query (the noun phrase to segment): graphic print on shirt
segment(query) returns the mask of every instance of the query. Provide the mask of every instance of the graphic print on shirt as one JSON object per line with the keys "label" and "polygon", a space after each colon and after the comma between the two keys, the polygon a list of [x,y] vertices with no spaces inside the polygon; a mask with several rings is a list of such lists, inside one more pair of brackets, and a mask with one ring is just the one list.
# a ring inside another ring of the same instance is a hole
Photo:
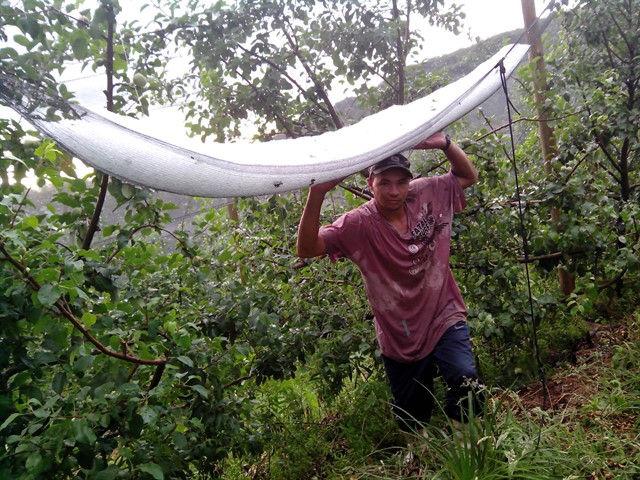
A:
{"label": "graphic print on shirt", "polygon": [[[432,255],[437,243],[437,236],[444,228],[448,226],[448,222],[438,222],[433,212],[432,201],[422,205],[420,213],[420,219],[416,226],[411,230],[412,239],[414,243],[410,244],[408,248],[412,256],[420,252],[413,260],[413,266],[408,273],[415,275],[423,269],[425,264]],[[422,244],[425,248],[420,248],[418,244]],[[439,217],[443,217],[440,213]]]}

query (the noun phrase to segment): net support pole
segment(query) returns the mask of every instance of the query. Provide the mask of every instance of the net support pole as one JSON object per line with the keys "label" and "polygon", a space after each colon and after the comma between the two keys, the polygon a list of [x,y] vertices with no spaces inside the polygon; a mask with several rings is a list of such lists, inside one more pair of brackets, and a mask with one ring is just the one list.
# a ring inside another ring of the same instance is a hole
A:
{"label": "net support pole", "polygon": [[[552,172],[552,161],[558,154],[557,144],[555,139],[554,132],[547,120],[549,116],[548,99],[548,86],[546,80],[546,73],[543,48],[541,39],[539,23],[536,13],[534,0],[521,0],[522,9],[525,27],[528,37],[528,42],[531,46],[528,55],[529,61],[533,63],[532,72],[534,96],[536,107],[536,115],[538,119],[538,129],[544,165],[544,172],[548,177]],[[557,270],[560,290],[564,295],[569,295],[575,288],[575,280],[573,276],[563,265],[559,265]],[[551,209],[551,222],[554,229],[561,229],[560,218],[560,211],[556,208]]]}

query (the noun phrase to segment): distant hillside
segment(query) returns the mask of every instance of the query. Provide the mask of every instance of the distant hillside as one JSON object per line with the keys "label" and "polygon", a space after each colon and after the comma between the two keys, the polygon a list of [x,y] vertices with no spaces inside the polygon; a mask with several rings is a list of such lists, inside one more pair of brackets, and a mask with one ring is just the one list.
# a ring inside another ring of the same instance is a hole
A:
{"label": "distant hillside", "polygon": [[[485,40],[481,40],[469,47],[457,50],[452,53],[429,59],[418,65],[410,66],[407,72],[407,78],[423,75],[425,72],[439,75],[448,80],[447,83],[454,81],[468,74],[478,65],[489,58],[505,45],[519,41],[523,32],[522,28],[496,35]],[[486,116],[495,117],[496,124],[506,122],[505,98],[502,92],[497,92],[480,106]],[[355,97],[350,97],[337,104],[337,110],[346,118],[350,119],[350,123],[354,123],[371,113],[361,106]],[[464,118],[473,129],[482,125],[482,120],[478,118],[477,113],[473,112]],[[545,30],[544,39],[553,38],[559,28],[557,24],[552,22]],[[513,87],[510,92],[516,92]]]}

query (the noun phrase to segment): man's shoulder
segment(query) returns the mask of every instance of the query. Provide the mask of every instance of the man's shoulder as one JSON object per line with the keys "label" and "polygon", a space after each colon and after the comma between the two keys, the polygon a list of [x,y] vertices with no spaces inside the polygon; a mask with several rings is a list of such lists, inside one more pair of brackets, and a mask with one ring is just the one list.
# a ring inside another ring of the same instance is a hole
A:
{"label": "man's shoulder", "polygon": [[443,174],[433,175],[426,177],[420,177],[411,181],[411,193],[415,195],[427,189],[435,189],[446,188],[456,181],[452,173],[450,171]]}
{"label": "man's shoulder", "polygon": [[375,207],[372,207],[373,200],[350,210],[338,217],[333,223],[321,227],[319,233],[323,238],[331,259],[334,260],[342,256],[351,258],[350,254],[355,246],[362,248],[376,222]]}
{"label": "man's shoulder", "polygon": [[453,175],[451,171],[444,173],[436,174],[423,177],[422,176],[415,178],[411,180],[410,185],[415,186],[424,185],[432,183],[449,182],[453,180]]}

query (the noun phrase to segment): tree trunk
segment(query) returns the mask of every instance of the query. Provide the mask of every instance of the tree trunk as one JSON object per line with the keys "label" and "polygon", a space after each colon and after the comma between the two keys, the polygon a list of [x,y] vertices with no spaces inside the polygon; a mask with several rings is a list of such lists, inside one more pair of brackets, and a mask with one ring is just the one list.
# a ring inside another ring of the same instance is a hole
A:
{"label": "tree trunk", "polygon": [[[533,74],[533,86],[537,112],[539,135],[541,145],[545,174],[550,175],[552,171],[552,159],[557,156],[557,146],[553,131],[546,120],[548,116],[548,109],[546,105],[548,86],[546,82],[546,75],[542,43],[540,37],[539,25],[537,19],[534,0],[521,0],[525,28],[528,33],[528,42],[531,46],[528,55],[531,62],[536,62]],[[559,288],[563,294],[568,295],[575,289],[575,280],[572,274],[559,264],[558,268]],[[560,220],[560,213],[556,207],[551,210],[551,221],[554,228],[561,229]]]}
{"label": "tree trunk", "polygon": [[[108,9],[108,18],[107,47],[105,62],[107,81],[106,95],[107,105],[107,110],[113,112],[114,108],[113,95],[114,86],[113,77],[114,54],[115,22],[115,13],[112,6],[106,4],[101,7]],[[106,173],[96,172],[100,179],[100,191],[98,199],[84,239],[82,248],[89,251],[95,234],[98,230],[101,213],[103,209],[109,182],[109,177]]]}
{"label": "tree trunk", "polygon": [[229,198],[228,201],[231,203],[228,203],[227,208],[228,218],[233,222],[237,224],[239,221],[239,213],[237,207],[237,199],[233,198]]}

